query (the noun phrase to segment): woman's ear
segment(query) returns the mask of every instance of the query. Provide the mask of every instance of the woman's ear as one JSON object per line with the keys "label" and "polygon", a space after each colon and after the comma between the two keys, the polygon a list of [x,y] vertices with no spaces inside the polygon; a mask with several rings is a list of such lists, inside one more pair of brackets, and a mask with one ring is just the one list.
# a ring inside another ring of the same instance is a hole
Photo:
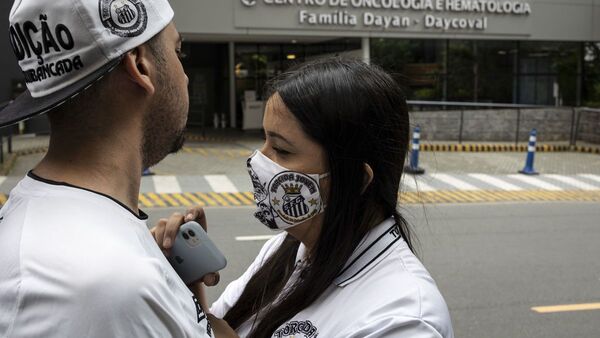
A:
{"label": "woman's ear", "polygon": [[129,79],[149,95],[153,95],[155,92],[155,86],[150,75],[153,66],[150,62],[150,50],[146,46],[142,45],[125,54],[122,62],[125,71]]}
{"label": "woman's ear", "polygon": [[374,173],[371,167],[368,163],[364,163],[364,171],[363,187],[361,193],[361,194],[364,193],[373,180],[374,176]]}

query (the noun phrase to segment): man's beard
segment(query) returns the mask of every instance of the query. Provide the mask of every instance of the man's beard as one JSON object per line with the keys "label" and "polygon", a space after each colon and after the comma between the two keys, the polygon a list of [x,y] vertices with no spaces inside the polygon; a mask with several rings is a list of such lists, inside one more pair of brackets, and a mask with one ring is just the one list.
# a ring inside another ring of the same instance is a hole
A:
{"label": "man's beard", "polygon": [[180,119],[180,113],[173,110],[185,106],[180,100],[179,96],[175,94],[175,89],[167,85],[166,88],[161,88],[161,96],[154,105],[154,110],[146,114],[143,121],[142,163],[144,168],[148,168],[157,164],[168,155],[177,152],[182,149],[185,141],[185,127],[180,127],[174,119]]}

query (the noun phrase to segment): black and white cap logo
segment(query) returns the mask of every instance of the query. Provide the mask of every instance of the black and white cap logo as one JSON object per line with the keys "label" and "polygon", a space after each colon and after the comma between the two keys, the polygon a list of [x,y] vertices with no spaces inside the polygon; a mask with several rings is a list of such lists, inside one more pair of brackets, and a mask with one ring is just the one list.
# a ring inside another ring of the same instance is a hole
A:
{"label": "black and white cap logo", "polygon": [[255,0],[241,0],[241,1],[245,6],[250,7],[255,6],[257,1]]}
{"label": "black and white cap logo", "polygon": [[148,22],[148,16],[144,5],[141,0],[100,0],[100,14],[103,25],[109,29],[110,29],[113,34],[123,37],[133,37],[141,35],[146,29]]}

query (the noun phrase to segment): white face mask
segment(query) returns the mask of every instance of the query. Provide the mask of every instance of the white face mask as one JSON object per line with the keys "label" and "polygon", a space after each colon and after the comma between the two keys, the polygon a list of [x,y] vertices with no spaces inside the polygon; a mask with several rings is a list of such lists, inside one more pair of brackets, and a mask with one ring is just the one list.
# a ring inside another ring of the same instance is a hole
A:
{"label": "white face mask", "polygon": [[323,212],[325,207],[320,194],[320,179],[327,177],[330,174],[305,174],[289,170],[279,165],[271,160],[258,150],[247,160],[247,166],[254,188],[254,198],[257,204],[257,209],[255,216],[258,220],[273,230],[279,229],[284,230],[304,222]]}

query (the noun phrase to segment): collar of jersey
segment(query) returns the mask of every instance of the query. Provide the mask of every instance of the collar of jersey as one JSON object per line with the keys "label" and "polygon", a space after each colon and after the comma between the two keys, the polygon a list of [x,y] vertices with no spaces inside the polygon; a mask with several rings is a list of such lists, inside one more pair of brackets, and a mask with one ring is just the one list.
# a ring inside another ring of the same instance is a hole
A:
{"label": "collar of jersey", "polygon": [[389,218],[380,224],[368,233],[353,253],[340,273],[335,280],[335,284],[340,287],[344,287],[363,276],[392,252],[394,247],[402,242],[398,225],[393,218]]}
{"label": "collar of jersey", "polygon": [[132,210],[124,204],[116,199],[106,194],[102,193],[89,189],[81,187],[64,182],[59,182],[43,178],[34,174],[31,170],[27,174],[28,177],[36,181],[47,184],[57,186],[63,186],[71,188],[83,190],[91,193],[96,194],[109,199],[117,204],[126,210],[140,220],[147,220],[148,218],[147,214],[141,210],[139,210],[139,215]]}

